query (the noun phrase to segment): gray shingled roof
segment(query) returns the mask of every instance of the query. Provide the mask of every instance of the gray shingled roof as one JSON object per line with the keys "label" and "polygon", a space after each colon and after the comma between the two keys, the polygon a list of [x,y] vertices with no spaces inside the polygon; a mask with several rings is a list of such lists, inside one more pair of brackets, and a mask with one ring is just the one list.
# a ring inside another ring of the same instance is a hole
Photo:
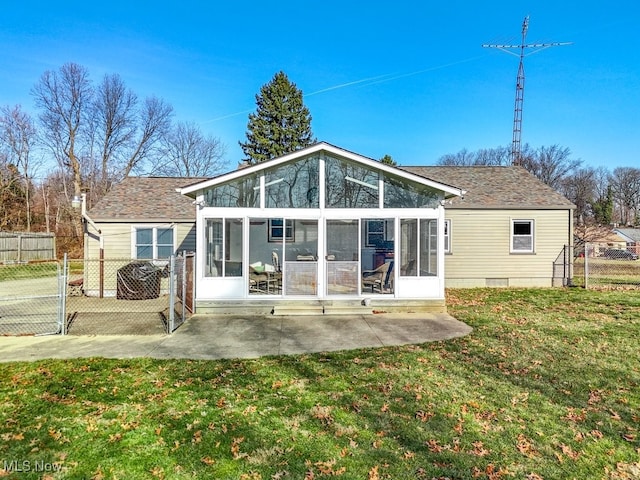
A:
{"label": "gray shingled roof", "polygon": [[141,221],[145,222],[190,221],[195,221],[195,209],[191,199],[180,194],[176,189],[205,178],[155,177],[127,177],[120,183],[113,187],[109,193],[87,212],[93,221]]}
{"label": "gray shingled roof", "polygon": [[[437,182],[466,190],[464,198],[453,198],[451,204],[447,204],[447,208],[487,208],[560,209],[575,208],[571,202],[521,167],[503,166],[431,166],[415,167],[400,167],[400,168]],[[195,221],[195,209],[191,199],[178,193],[176,189],[207,179],[199,177],[182,178],[178,177],[127,177],[113,189],[88,212],[93,221],[135,221],[148,222]]]}
{"label": "gray shingled roof", "polygon": [[639,243],[640,241],[640,229],[632,228],[618,228],[614,231],[618,232],[623,235],[629,239],[633,242]]}
{"label": "gray shingled roof", "polygon": [[424,166],[422,167],[400,167],[400,168],[435,181],[460,188],[466,191],[463,199],[453,198],[451,204],[447,204],[445,208],[472,208],[497,209],[510,208],[533,209],[559,209],[576,208],[569,200],[539,180],[523,168],[515,166]]}

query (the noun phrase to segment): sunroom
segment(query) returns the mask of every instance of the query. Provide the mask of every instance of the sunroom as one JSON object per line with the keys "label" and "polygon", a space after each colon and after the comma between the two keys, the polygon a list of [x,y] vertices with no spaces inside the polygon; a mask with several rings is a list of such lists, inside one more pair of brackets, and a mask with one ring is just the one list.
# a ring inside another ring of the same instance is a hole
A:
{"label": "sunroom", "polygon": [[433,310],[443,310],[444,303],[444,200],[464,193],[461,189],[436,182],[325,143],[319,143],[302,150],[182,188],[181,193],[194,199],[197,232],[196,307],[198,312],[231,310],[235,307],[262,313],[283,311],[290,308],[327,313],[345,308],[394,311],[428,307]]}

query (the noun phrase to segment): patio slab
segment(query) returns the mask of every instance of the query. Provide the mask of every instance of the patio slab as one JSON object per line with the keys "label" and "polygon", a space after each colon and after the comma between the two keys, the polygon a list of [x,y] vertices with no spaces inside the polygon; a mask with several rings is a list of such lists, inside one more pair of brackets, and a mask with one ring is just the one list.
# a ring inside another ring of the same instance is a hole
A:
{"label": "patio slab", "polygon": [[445,313],[415,313],[407,314],[289,316],[225,316],[195,315],[171,335],[162,334],[142,335],[66,335],[15,337],[0,337],[0,362],[93,357],[118,358],[146,357],[163,359],[174,358],[204,359],[257,358],[262,356],[313,353],[422,343],[445,340],[466,335],[472,331],[471,327]]}

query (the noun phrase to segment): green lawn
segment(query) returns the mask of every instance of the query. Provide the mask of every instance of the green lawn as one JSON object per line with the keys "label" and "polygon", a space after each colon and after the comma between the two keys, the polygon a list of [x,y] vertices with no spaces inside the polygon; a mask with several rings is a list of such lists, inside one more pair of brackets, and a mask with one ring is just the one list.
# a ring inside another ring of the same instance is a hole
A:
{"label": "green lawn", "polygon": [[554,479],[640,479],[640,291],[588,291],[576,289],[456,290],[448,291],[449,312],[475,329],[469,336],[456,340],[420,345],[325,354],[228,361],[88,360],[0,364],[0,466],[16,478],[126,479],[149,478],[278,479]]}
{"label": "green lawn", "polygon": [[54,262],[34,262],[27,264],[16,264],[0,265],[0,282],[4,281],[37,278],[50,277],[58,275],[58,265]]}

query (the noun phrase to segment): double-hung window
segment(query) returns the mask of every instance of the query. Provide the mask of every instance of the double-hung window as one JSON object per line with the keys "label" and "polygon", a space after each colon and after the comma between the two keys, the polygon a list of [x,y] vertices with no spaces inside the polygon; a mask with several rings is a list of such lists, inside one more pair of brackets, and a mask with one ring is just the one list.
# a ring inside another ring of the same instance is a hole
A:
{"label": "double-hung window", "polygon": [[153,227],[140,227],[134,228],[134,249],[133,253],[136,259],[168,259],[174,252],[174,229],[170,227]]}
{"label": "double-hung window", "polygon": [[511,224],[511,253],[534,253],[534,220],[526,219],[512,219]]}

